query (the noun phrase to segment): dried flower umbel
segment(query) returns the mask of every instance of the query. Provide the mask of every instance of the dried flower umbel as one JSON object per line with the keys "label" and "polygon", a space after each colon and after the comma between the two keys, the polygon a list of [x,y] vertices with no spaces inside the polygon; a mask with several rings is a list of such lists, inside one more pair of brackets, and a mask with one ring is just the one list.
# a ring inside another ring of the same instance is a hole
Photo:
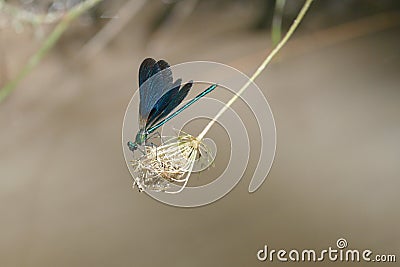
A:
{"label": "dried flower umbel", "polygon": [[[144,190],[149,190],[160,191],[168,193],[179,193],[185,188],[188,182],[190,175],[194,170],[195,164],[205,164],[209,165],[213,161],[215,156],[203,142],[195,137],[185,133],[175,137],[170,137],[165,140],[161,146],[145,146],[145,154],[132,161],[134,181],[140,191]],[[178,186],[179,190],[169,191],[173,184]]]}

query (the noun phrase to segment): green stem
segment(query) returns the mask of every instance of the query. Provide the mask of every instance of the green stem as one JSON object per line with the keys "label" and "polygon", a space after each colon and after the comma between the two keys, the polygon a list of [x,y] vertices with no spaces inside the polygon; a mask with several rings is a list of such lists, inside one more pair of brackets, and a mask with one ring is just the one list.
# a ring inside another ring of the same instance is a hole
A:
{"label": "green stem", "polygon": [[271,34],[272,40],[274,46],[278,44],[281,39],[282,25],[283,12],[286,0],[276,0],[275,7],[272,24],[272,30]]}
{"label": "green stem", "polygon": [[265,59],[256,71],[246,83],[228,102],[217,114],[206,126],[202,132],[201,132],[197,138],[199,140],[203,139],[205,135],[216,121],[240,96],[248,87],[261,73],[274,57],[281,49],[292,35],[295,31],[305,15],[311,4],[313,0],[306,0],[306,1],[293,23],[284,37]]}
{"label": "green stem", "polygon": [[79,4],[66,13],[62,19],[48,36],[45,40],[42,45],[35,54],[31,56],[31,57],[26,64],[20,71],[15,78],[6,84],[0,91],[0,102],[2,102],[16,87],[23,78],[37,65],[53,46],[54,46],[61,36],[69,26],[72,21],[78,17],[83,13],[94,6],[102,0],[88,0]]}

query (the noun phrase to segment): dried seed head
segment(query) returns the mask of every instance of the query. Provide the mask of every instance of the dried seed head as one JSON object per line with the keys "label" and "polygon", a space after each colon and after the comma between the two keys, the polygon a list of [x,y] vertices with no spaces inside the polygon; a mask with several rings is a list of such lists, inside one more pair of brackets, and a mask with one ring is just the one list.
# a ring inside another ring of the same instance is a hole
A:
{"label": "dried seed head", "polygon": [[[198,139],[188,134],[184,134],[177,137],[163,138],[167,140],[160,146],[145,146],[145,154],[131,162],[134,170],[135,182],[139,189],[140,190],[146,189],[150,190],[161,191],[169,193],[177,193],[182,191],[186,186],[196,160],[200,156],[205,155],[205,152],[208,151],[207,147]],[[174,191],[167,191],[173,184],[181,186],[180,190]]]}

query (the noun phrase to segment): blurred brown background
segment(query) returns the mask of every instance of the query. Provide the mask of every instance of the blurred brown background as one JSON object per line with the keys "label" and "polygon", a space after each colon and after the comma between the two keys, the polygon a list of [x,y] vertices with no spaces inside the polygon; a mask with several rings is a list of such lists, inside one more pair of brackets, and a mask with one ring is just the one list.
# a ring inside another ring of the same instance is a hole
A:
{"label": "blurred brown background", "polygon": [[[245,177],[231,193],[215,203],[201,208],[187,209],[166,206],[131,188],[131,178],[124,161],[121,146],[121,128],[125,109],[137,85],[137,68],[145,57],[163,58],[172,64],[196,60],[209,60],[228,64],[251,76],[271,47],[271,23],[274,4],[269,1],[183,1],[105,1],[73,23],[55,47],[0,106],[0,266],[246,266],[284,264],[275,262],[257,262],[256,252],[265,245],[275,249],[324,249],[334,247],[338,238],[346,238],[351,249],[370,249],[377,254],[400,254],[399,208],[400,108],[400,11],[398,1],[315,1],[298,31],[274,62],[256,81],[268,100],[275,116],[278,140],[275,161],[266,181],[255,194],[248,194],[247,189],[257,158],[257,144],[252,144],[253,150]],[[53,25],[36,26],[20,25],[1,13],[2,21],[0,32],[0,87],[12,79],[41,44]],[[50,1],[6,1],[12,4],[37,12],[68,8]],[[301,6],[303,1],[287,1],[281,17],[284,33]],[[331,263],[327,260],[313,265],[349,265],[342,262]],[[223,142],[221,135],[209,133],[216,143]],[[369,266],[395,266],[395,263],[369,263]],[[219,172],[225,166],[217,166],[214,171]],[[306,267],[314,263],[299,263]]]}

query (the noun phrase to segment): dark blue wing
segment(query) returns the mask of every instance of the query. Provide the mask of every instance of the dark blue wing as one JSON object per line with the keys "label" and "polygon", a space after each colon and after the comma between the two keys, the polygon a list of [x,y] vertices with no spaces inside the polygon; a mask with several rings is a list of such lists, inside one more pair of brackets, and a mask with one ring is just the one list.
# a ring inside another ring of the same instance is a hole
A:
{"label": "dark blue wing", "polygon": [[139,70],[139,87],[147,80],[153,75],[152,73],[154,65],[156,64],[156,61],[152,58],[146,58],[141,64]]}
{"label": "dark blue wing", "polygon": [[165,117],[175,109],[185,98],[188,94],[193,84],[192,80],[191,82],[186,83],[183,87],[170,98],[168,104],[159,115],[158,117],[146,124],[146,129],[151,127]]}
{"label": "dark blue wing", "polygon": [[148,125],[152,123],[165,109],[171,101],[175,98],[179,91],[179,89],[181,85],[181,79],[178,79],[172,86],[172,88],[168,89],[166,93],[157,101],[150,113],[147,119],[146,125]]}
{"label": "dark blue wing", "polygon": [[142,63],[139,69],[139,82],[140,100],[139,113],[140,117],[139,120],[140,128],[144,127],[151,112],[154,106],[160,98],[166,91],[172,87],[173,79],[169,64],[163,60],[157,62],[151,58],[146,58]]}

